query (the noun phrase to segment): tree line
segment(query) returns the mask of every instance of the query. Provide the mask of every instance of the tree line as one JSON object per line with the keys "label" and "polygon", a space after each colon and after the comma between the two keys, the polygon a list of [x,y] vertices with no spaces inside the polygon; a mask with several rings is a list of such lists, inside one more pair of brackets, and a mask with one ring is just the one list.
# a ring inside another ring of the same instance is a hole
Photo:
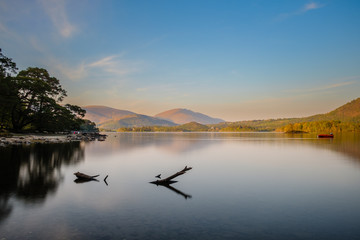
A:
{"label": "tree line", "polygon": [[205,125],[190,123],[177,126],[167,127],[169,126],[153,126],[131,127],[127,127],[119,128],[115,131],[120,132],[196,132],[264,132],[269,132],[273,131],[291,133],[319,133],[342,132],[360,132],[360,122],[355,121],[353,122],[345,122],[332,120],[330,121],[319,121],[307,122],[291,123],[275,128],[271,127],[267,127],[263,124],[259,126],[250,126],[237,123],[233,123],[210,125]]}
{"label": "tree line", "polygon": [[311,122],[305,122],[289,124],[285,126],[278,128],[277,131],[285,132],[290,133],[298,132],[311,133],[320,133],[341,132],[360,132],[360,122],[352,122],[332,121],[315,121]]}
{"label": "tree line", "polygon": [[34,67],[29,67],[25,70],[19,72],[15,62],[10,58],[5,56],[0,48],[0,131],[23,132],[23,131],[56,132],[74,130],[78,130],[82,127],[91,129],[95,126],[92,122],[83,120],[86,111],[79,106],[68,104],[62,105],[61,103],[67,95],[66,91],[61,85],[58,79],[50,75],[46,69]]}

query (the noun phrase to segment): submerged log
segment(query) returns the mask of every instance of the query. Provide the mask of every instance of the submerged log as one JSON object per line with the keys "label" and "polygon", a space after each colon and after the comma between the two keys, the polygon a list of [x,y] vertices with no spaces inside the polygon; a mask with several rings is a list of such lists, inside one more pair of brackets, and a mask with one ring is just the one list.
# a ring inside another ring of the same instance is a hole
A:
{"label": "submerged log", "polygon": [[159,180],[158,180],[151,182],[151,183],[159,185],[168,185],[176,182],[177,181],[173,181],[171,180],[177,177],[186,173],[187,171],[192,169],[192,167],[189,167],[185,166],[185,168],[178,172],[166,178]]}
{"label": "submerged log", "polygon": [[74,174],[78,179],[89,180],[96,180],[95,178],[99,176],[99,175],[90,176],[86,174],[78,172],[74,173]]}

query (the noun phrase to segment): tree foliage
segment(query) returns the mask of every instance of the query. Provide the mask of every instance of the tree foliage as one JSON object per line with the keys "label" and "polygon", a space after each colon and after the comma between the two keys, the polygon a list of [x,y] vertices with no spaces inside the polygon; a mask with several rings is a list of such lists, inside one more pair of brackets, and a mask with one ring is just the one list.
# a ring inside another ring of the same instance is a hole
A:
{"label": "tree foliage", "polygon": [[313,122],[306,122],[290,124],[287,125],[277,129],[277,131],[292,133],[293,132],[315,133],[343,132],[360,132],[360,123],[358,122],[353,122],[331,121],[315,121]]}
{"label": "tree foliage", "polygon": [[16,63],[13,62],[12,59],[7,57],[3,54],[0,48],[0,129],[4,129],[11,124],[11,107],[16,100],[16,91],[13,86],[12,75],[15,74],[17,70]]}
{"label": "tree foliage", "polygon": [[97,125],[93,122],[87,119],[84,119],[84,123],[81,124],[80,129],[81,131],[88,132],[97,132],[100,130],[95,126]]}
{"label": "tree foliage", "polygon": [[77,130],[84,122],[83,118],[86,112],[78,106],[69,104],[63,105],[60,104],[66,96],[66,92],[62,87],[58,79],[51,76],[46,69],[40,68],[34,68],[30,67],[25,70],[20,71],[17,75],[13,76],[17,72],[16,64],[11,59],[4,56],[0,50],[0,62],[1,60],[0,77],[0,128],[17,132],[26,130],[33,131],[48,131],[52,132],[70,130]]}

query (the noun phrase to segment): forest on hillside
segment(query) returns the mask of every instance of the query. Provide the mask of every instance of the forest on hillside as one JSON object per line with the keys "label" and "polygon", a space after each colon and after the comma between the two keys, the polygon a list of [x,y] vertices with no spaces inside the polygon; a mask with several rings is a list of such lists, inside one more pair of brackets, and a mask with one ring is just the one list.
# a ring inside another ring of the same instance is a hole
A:
{"label": "forest on hillside", "polygon": [[277,131],[289,133],[303,132],[306,133],[319,133],[324,132],[322,133],[339,132],[360,132],[360,122],[351,122],[331,121],[317,121],[313,122],[304,122],[291,124],[278,128]]}

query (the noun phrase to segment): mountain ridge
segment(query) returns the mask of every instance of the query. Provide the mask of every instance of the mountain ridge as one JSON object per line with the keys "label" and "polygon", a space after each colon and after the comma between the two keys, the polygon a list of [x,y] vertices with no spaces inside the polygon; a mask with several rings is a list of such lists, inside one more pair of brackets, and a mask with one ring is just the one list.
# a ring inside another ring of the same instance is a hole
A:
{"label": "mountain ridge", "polygon": [[114,130],[119,128],[128,127],[159,126],[175,126],[181,124],[193,122],[197,122],[201,124],[207,124],[223,122],[225,121],[217,118],[213,118],[204,114],[196,112],[186,109],[178,108],[169,110],[161,113],[154,116],[150,116],[136,113],[131,111],[118,109],[101,105],[88,105],[83,107],[86,111],[85,119],[88,119],[96,123],[98,127],[103,129]]}
{"label": "mountain ridge", "polygon": [[307,117],[299,118],[284,118],[278,119],[256,120],[252,120],[220,123],[212,125],[212,127],[220,131],[243,131],[242,128],[249,128],[255,131],[274,131],[288,125],[307,122],[333,121],[340,121],[344,123],[360,123],[360,98],[357,98],[339,107],[334,110],[327,113],[321,114],[312,115]]}
{"label": "mountain ridge", "polygon": [[[306,122],[331,121],[336,121],[358,123],[360,122],[360,98],[357,98],[327,113],[313,115],[301,118],[286,118],[278,119],[258,120],[246,121],[226,122],[222,119],[212,118],[204,114],[191,111],[187,109],[179,108],[172,109],[155,115],[154,117],[135,113],[130,111],[117,109],[99,105],[93,105],[84,107],[87,112],[85,117],[94,122],[101,128],[112,130],[124,127],[160,126],[174,126],[178,124],[181,125],[189,123],[194,122],[204,125],[207,125],[215,131],[273,131],[281,127],[291,124]],[[191,129],[195,129],[205,130],[201,126],[197,126],[192,123]],[[205,121],[215,120],[216,123],[209,123]],[[194,116],[199,118],[195,119],[194,120]]]}
{"label": "mountain ridge", "polygon": [[327,113],[322,114],[318,114],[303,118],[307,121],[316,121],[329,120],[350,121],[356,121],[360,120],[360,98],[357,98],[339,107],[334,110]]}
{"label": "mountain ridge", "polygon": [[181,124],[185,124],[191,122],[196,122],[202,124],[216,124],[221,122],[225,122],[223,119],[215,118],[209,116],[201,113],[192,111],[188,109],[180,108],[174,108],[176,109],[172,109],[156,114],[155,117],[173,121],[174,123]]}
{"label": "mountain ridge", "polygon": [[174,123],[169,121],[149,116],[141,114],[130,114],[118,119],[114,119],[103,122],[98,124],[98,127],[102,129],[108,129],[113,130],[121,128],[134,127],[156,126],[174,126],[178,125]]}
{"label": "mountain ridge", "polygon": [[127,116],[127,115],[136,114],[136,113],[126,110],[121,110],[101,105],[88,105],[90,106],[85,106],[82,108],[86,110],[85,118],[88,119],[96,123],[97,124],[107,121],[111,119],[118,119]]}

